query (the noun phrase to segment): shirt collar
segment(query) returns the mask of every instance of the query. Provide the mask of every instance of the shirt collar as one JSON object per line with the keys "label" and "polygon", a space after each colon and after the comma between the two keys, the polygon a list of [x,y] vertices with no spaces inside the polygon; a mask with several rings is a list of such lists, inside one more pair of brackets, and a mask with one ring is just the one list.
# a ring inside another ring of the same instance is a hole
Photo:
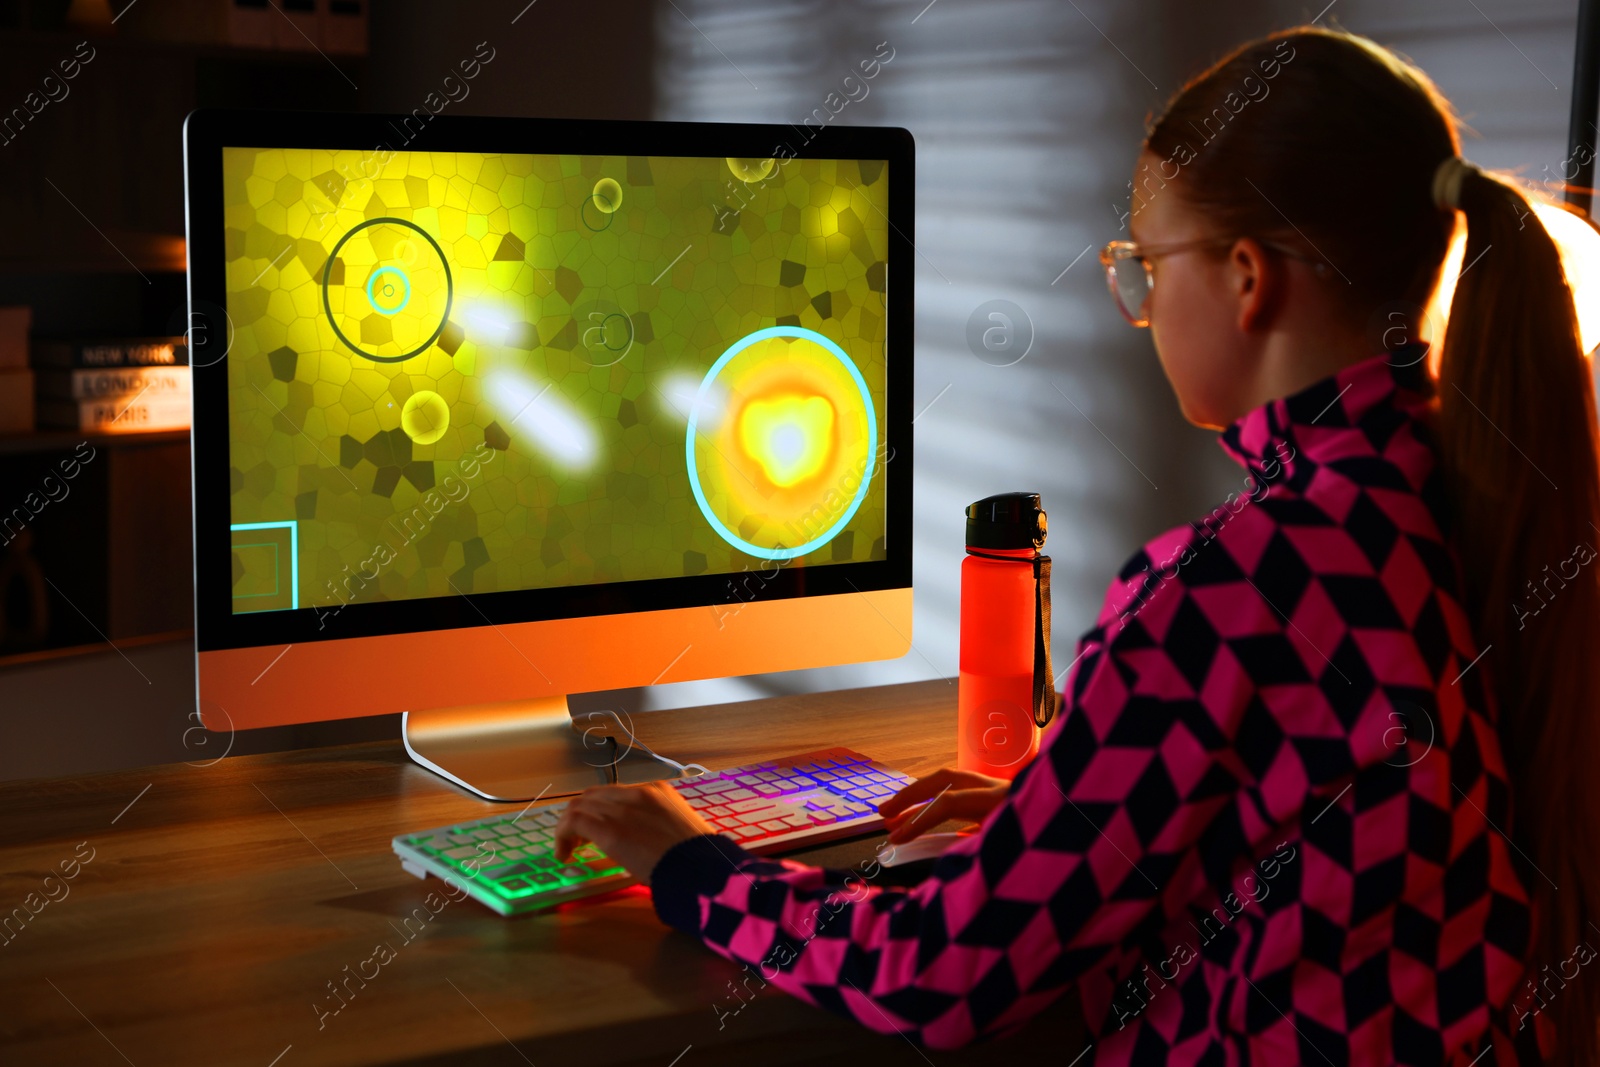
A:
{"label": "shirt collar", "polygon": [[[1296,461],[1304,456],[1316,463],[1350,455],[1353,442],[1362,452],[1383,451],[1389,437],[1403,424],[1423,418],[1433,398],[1433,384],[1427,372],[1427,341],[1414,341],[1352,365],[1289,396],[1272,400],[1241,417],[1221,434],[1219,441],[1224,451],[1246,468],[1258,472],[1264,463],[1284,464],[1292,478]],[[1352,433],[1364,435],[1365,444],[1352,440]]]}

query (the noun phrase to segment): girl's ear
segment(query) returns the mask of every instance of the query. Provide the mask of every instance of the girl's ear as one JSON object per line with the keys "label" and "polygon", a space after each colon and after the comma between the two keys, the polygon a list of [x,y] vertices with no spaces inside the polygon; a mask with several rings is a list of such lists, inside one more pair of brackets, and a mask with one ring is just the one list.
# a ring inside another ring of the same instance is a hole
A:
{"label": "girl's ear", "polygon": [[1282,289],[1282,265],[1267,254],[1266,249],[1254,238],[1245,237],[1236,241],[1229,251],[1227,262],[1228,288],[1237,308],[1236,321],[1241,332],[1250,333],[1261,331],[1271,324]]}

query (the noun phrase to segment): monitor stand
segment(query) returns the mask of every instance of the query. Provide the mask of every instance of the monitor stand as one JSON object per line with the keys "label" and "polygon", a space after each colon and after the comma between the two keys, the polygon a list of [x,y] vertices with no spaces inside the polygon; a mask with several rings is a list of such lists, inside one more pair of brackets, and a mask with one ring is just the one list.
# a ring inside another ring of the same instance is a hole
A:
{"label": "monitor stand", "polygon": [[676,777],[673,769],[639,752],[630,728],[617,713],[608,711],[572,713],[565,696],[495,704],[409,711],[402,714],[402,737],[407,752],[416,763],[487,800],[505,802],[548,800],[573,795],[593,785],[634,783]]}

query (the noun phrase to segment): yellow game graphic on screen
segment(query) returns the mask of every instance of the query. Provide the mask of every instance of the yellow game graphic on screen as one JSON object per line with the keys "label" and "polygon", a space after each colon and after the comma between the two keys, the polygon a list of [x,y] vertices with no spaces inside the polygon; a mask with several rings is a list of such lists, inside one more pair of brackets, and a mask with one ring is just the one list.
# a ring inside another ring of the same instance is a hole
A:
{"label": "yellow game graphic on screen", "polygon": [[588,584],[885,559],[884,439],[888,168],[882,161],[529,155],[228,148],[224,150],[232,497],[234,610],[339,609],[349,603]]}

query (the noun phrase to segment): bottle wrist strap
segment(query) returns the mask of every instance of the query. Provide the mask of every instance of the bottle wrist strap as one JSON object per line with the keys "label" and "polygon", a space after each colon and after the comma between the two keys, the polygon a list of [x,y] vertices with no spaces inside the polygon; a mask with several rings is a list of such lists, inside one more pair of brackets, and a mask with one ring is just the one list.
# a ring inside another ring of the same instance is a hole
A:
{"label": "bottle wrist strap", "polygon": [[1057,709],[1057,703],[1051,654],[1051,561],[1049,556],[1039,555],[1034,558],[1035,596],[1033,713],[1036,725],[1042,729],[1050,723]]}
{"label": "bottle wrist strap", "polygon": [[1056,713],[1058,701],[1054,685],[1054,677],[1051,653],[1051,557],[1036,552],[1032,559],[1024,560],[1017,557],[983,552],[969,547],[966,554],[1002,562],[1030,562],[1034,573],[1034,641],[1033,660],[1032,713],[1035,724],[1042,729],[1050,723]]}

